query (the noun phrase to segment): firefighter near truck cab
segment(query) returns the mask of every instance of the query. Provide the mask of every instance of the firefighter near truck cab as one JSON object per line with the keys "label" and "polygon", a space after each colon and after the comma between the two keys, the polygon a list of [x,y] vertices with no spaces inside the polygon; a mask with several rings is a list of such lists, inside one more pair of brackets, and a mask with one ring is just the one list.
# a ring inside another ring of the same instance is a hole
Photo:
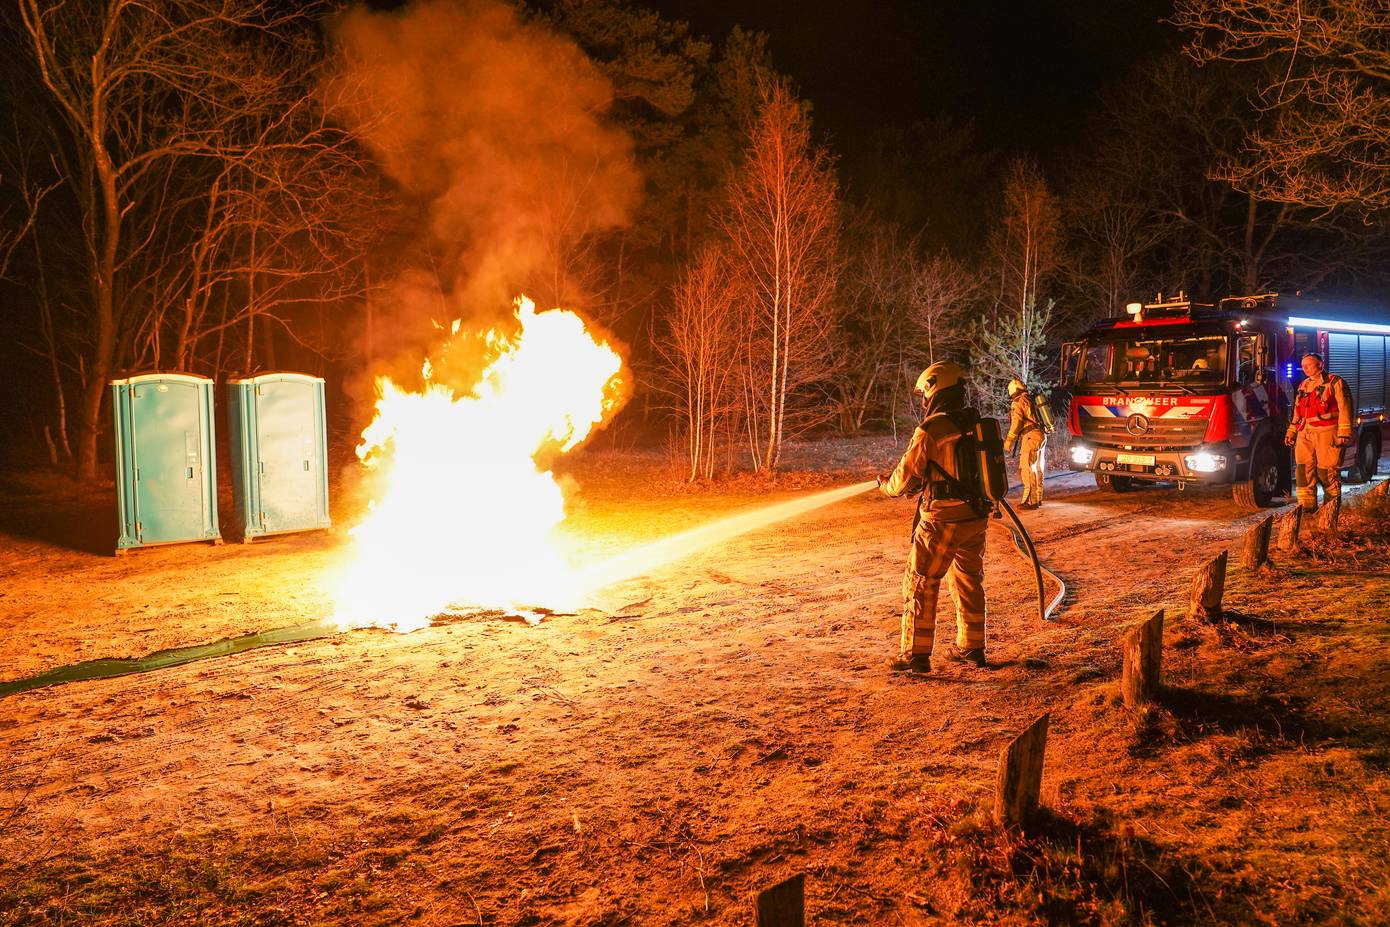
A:
{"label": "firefighter near truck cab", "polygon": [[1096,322],[1081,340],[1063,346],[1061,384],[1070,392],[1070,469],[1093,472],[1099,487],[1121,493],[1143,482],[1230,484],[1235,499],[1249,508],[1262,507],[1289,492],[1294,466],[1284,439],[1303,372],[1300,361],[1307,352],[1322,355],[1328,371],[1346,380],[1355,412],[1352,437],[1340,462],[1353,482],[1373,476],[1387,436],[1387,401],[1390,397],[1390,312],[1274,294],[1225,298],[1214,304],[1196,302],[1180,294],[1177,299],[1127,305],[1127,316]]}

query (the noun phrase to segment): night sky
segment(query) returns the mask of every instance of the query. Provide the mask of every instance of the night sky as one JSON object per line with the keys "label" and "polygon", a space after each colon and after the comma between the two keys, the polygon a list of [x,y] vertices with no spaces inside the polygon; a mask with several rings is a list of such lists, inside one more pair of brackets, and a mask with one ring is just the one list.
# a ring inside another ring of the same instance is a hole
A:
{"label": "night sky", "polygon": [[697,33],[719,38],[735,24],[768,33],[775,66],[795,79],[814,106],[818,128],[829,133],[836,150],[852,151],[857,136],[885,123],[905,123],[940,112],[975,123],[981,144],[1009,153],[1034,153],[1047,163],[1062,155],[1079,131],[1088,106],[1103,88],[1124,78],[1132,65],[1177,42],[1176,30],[1160,21],[1171,12],[1171,0],[879,0],[868,4],[840,0],[756,0],[750,3],[718,3],[707,0],[650,0],[645,4],[691,24]]}

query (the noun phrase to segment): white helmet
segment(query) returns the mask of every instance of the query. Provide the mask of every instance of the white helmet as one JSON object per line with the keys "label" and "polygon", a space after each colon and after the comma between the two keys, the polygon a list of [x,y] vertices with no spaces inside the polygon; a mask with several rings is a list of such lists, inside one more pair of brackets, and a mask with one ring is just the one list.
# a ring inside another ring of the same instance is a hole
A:
{"label": "white helmet", "polygon": [[922,372],[916,382],[914,392],[929,400],[937,391],[961,384],[967,379],[964,370],[955,362],[947,360],[934,363]]}
{"label": "white helmet", "polygon": [[1027,388],[1025,384],[1017,378],[1012,378],[1007,385],[1007,393],[1012,398],[1018,394],[1026,392]]}

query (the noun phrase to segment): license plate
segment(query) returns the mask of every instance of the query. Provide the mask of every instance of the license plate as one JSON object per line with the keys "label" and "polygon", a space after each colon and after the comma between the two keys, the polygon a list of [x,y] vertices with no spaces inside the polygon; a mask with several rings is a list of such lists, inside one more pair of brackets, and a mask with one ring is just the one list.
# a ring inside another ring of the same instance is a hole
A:
{"label": "license plate", "polygon": [[1148,466],[1153,466],[1155,463],[1155,456],[1151,455],[1124,453],[1117,453],[1116,459],[1118,464]]}

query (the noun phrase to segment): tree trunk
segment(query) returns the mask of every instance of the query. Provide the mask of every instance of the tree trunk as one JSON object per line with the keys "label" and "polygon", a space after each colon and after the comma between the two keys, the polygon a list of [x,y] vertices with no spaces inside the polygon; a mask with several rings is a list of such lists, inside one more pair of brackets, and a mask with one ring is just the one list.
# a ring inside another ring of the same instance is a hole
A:
{"label": "tree trunk", "polygon": [[39,235],[35,234],[33,240],[36,260],[38,296],[41,326],[54,389],[56,412],[57,445],[61,452],[61,460],[72,461],[72,450],[69,442],[68,431],[66,398],[53,319],[52,307],[48,292],[45,264]]}
{"label": "tree trunk", "polygon": [[77,454],[77,477],[80,482],[90,484],[96,480],[97,442],[104,399],[115,361],[116,323],[115,314],[115,280],[121,221],[115,170],[104,147],[103,126],[99,122],[90,136],[94,152],[94,165],[102,196],[102,238],[93,281],[96,333],[92,362],[84,388]]}

